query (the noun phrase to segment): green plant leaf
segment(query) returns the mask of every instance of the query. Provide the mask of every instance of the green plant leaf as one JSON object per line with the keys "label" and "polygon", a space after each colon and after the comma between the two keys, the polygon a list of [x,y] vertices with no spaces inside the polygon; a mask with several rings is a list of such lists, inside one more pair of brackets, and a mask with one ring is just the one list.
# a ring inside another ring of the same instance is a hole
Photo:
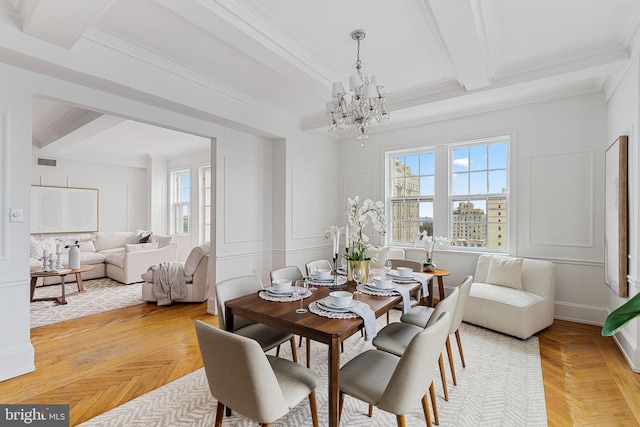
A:
{"label": "green plant leaf", "polygon": [[634,297],[608,315],[602,330],[602,336],[609,336],[613,335],[623,328],[628,323],[636,317],[640,315],[640,293],[634,296]]}

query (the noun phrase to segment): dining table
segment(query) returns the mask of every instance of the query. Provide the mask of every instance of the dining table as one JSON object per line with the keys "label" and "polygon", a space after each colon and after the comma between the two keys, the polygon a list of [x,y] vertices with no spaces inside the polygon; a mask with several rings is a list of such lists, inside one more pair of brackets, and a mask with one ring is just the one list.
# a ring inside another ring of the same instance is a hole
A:
{"label": "dining table", "polygon": [[[234,331],[233,318],[238,316],[311,339],[328,345],[328,426],[333,427],[339,426],[339,378],[341,343],[363,328],[363,319],[359,317],[347,319],[325,317],[314,313],[309,310],[305,313],[296,313],[296,309],[301,307],[299,301],[282,302],[276,301],[266,301],[257,292],[226,301],[225,305],[226,321],[226,330]],[[370,295],[363,293],[355,293],[352,299],[367,303],[377,318],[395,307],[401,299],[401,295],[385,296]],[[325,298],[334,287],[328,286],[318,286],[316,290],[303,300],[303,306],[308,307],[310,303]],[[397,284],[404,287],[411,293],[415,292],[422,284],[418,282]],[[340,290],[355,291],[355,283],[348,282],[340,286]],[[417,272],[429,282],[432,275]]]}

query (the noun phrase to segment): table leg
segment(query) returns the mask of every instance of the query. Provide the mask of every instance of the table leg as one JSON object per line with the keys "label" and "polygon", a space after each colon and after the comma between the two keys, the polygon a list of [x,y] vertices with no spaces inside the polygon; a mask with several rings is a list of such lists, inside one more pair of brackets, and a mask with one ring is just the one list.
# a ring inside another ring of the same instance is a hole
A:
{"label": "table leg", "polygon": [[37,282],[38,277],[33,277],[31,278],[30,289],[30,302],[32,302],[34,301],[34,297],[33,299],[35,289]]}
{"label": "table leg", "polygon": [[78,292],[84,292],[83,284],[81,276],[81,273],[77,272],[79,273],[75,273],[77,286],[78,288]]}
{"label": "table leg", "polygon": [[338,427],[339,423],[339,381],[340,359],[340,344],[337,337],[332,337],[330,344],[329,342],[328,367],[328,407],[329,427]]}
{"label": "table leg", "polygon": [[440,301],[445,298],[444,289],[443,278],[442,276],[438,276],[438,281],[439,299]]}
{"label": "table leg", "polygon": [[431,277],[428,281],[428,290],[429,294],[427,298],[427,305],[430,307],[434,307],[433,300],[433,277]]}
{"label": "table leg", "polygon": [[59,304],[67,304],[65,290],[65,276],[63,275],[60,276],[61,280],[61,296],[59,300]]}

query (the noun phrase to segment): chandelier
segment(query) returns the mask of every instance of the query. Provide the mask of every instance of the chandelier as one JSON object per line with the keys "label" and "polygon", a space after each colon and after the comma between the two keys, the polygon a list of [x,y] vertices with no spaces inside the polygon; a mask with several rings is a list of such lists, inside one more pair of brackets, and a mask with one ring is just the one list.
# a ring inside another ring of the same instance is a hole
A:
{"label": "chandelier", "polygon": [[361,142],[363,148],[368,137],[368,132],[372,125],[373,118],[380,123],[388,121],[389,113],[386,107],[386,97],[379,79],[375,75],[370,78],[362,71],[362,63],[360,59],[360,41],[365,38],[365,30],[356,30],[351,33],[352,39],[357,41],[357,60],[355,64],[356,73],[349,77],[349,87],[350,93],[346,93],[343,85],[339,82],[333,83],[332,94],[332,100],[326,104],[326,112],[330,119],[330,130],[354,129],[358,132],[357,137]]}

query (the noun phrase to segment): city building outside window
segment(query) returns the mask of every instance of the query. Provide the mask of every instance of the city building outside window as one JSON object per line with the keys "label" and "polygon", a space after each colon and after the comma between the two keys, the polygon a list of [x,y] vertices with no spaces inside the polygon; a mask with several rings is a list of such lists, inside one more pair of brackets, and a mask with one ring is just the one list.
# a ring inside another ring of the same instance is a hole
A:
{"label": "city building outside window", "polygon": [[[434,236],[434,228],[439,236],[447,232],[452,247],[458,249],[473,248],[507,252],[509,245],[509,136],[425,148],[411,151],[386,153],[388,164],[386,179],[389,223],[387,241],[388,245],[409,246],[414,244],[416,235],[425,231],[430,236]],[[448,166],[435,168],[435,164]]]}
{"label": "city building outside window", "polygon": [[171,217],[171,232],[174,234],[190,234],[190,186],[191,175],[189,169],[170,171],[170,183],[171,187],[170,196],[170,204],[172,208]]}

